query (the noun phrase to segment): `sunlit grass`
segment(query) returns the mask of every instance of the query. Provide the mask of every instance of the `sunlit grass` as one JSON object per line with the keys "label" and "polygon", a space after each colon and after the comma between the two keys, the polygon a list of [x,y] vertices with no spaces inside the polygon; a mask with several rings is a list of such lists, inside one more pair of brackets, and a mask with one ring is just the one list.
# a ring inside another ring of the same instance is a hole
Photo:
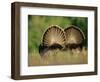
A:
{"label": "sunlit grass", "polygon": [[76,50],[72,51],[68,50],[67,51],[63,51],[57,50],[49,51],[46,53],[45,54],[42,58],[39,53],[34,52],[29,54],[28,57],[28,65],[31,66],[38,66],[53,65],[62,65],[77,64],[86,64],[89,62],[87,61],[88,59],[87,51],[84,47],[81,52],[77,52]]}

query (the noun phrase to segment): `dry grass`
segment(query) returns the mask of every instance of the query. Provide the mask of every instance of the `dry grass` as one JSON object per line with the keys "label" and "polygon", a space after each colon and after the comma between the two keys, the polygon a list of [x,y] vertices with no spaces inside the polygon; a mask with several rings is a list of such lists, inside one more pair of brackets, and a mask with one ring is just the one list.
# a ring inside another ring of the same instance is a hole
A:
{"label": "dry grass", "polygon": [[61,65],[76,64],[87,64],[88,63],[87,59],[88,60],[87,52],[88,51],[83,48],[81,52],[77,52],[77,50],[71,51],[70,50],[66,51],[60,51],[58,50],[48,51],[42,58],[39,54],[39,53],[34,54],[34,53],[29,54],[28,59],[28,65],[31,66],[38,66],[53,65]]}

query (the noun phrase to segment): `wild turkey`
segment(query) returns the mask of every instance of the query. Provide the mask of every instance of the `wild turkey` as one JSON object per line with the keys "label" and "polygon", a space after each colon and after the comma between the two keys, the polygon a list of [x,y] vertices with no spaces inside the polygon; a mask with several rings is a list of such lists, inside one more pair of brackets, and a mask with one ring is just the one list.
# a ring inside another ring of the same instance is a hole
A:
{"label": "wild turkey", "polygon": [[41,56],[45,54],[48,50],[61,49],[62,49],[65,44],[65,34],[63,30],[58,26],[57,25],[53,25],[49,27],[45,32],[43,36],[43,38],[42,42],[39,47],[39,52]]}
{"label": "wild turkey", "polygon": [[72,26],[65,28],[64,30],[66,38],[66,40],[65,45],[66,49],[70,49],[70,50],[78,48],[81,50],[83,45],[82,45],[85,38],[85,36],[83,32],[80,28],[77,27],[72,25]]}

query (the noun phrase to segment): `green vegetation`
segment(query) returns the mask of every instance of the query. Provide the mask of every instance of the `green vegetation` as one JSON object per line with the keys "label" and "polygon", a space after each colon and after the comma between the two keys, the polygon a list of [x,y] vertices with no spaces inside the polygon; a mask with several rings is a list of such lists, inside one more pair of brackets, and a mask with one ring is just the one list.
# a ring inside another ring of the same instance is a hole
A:
{"label": "green vegetation", "polygon": [[31,54],[31,53],[35,53],[36,56],[36,52],[38,55],[38,46],[40,45],[42,38],[43,35],[46,29],[51,25],[58,25],[63,28],[65,28],[71,25],[73,25],[77,26],[82,29],[85,34],[86,38],[85,43],[84,41],[84,46],[87,47],[87,37],[88,39],[87,34],[87,18],[83,17],[62,17],[58,16],[60,17],[54,16],[39,16],[29,15],[28,18],[28,53]]}

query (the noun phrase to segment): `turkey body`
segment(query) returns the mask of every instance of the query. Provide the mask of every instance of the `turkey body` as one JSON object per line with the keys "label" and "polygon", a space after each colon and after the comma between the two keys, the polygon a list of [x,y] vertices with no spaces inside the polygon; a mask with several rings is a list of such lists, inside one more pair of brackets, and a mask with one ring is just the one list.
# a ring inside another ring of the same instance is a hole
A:
{"label": "turkey body", "polygon": [[65,34],[63,30],[58,26],[57,25],[53,25],[49,27],[45,32],[43,36],[43,40],[41,45],[40,43],[39,50],[39,52],[41,56],[45,54],[47,51],[57,49],[61,50],[65,44]]}
{"label": "turkey body", "polygon": [[62,50],[66,50],[66,52],[69,48],[70,50],[77,49],[82,50],[83,44],[83,42],[85,38],[85,36],[82,30],[79,28],[75,26],[71,25],[71,26],[64,29],[64,30],[60,28],[60,27],[56,25],[53,25],[49,27],[45,32],[43,36],[42,42],[39,47],[39,52],[41,56],[46,55],[44,54],[50,50],[56,50],[57,49]]}
{"label": "turkey body", "polygon": [[78,48],[81,50],[83,45],[83,42],[85,38],[85,36],[83,32],[80,28],[77,27],[72,25],[72,26],[65,28],[64,30],[66,38],[65,47],[67,49],[72,49],[70,50]]}

